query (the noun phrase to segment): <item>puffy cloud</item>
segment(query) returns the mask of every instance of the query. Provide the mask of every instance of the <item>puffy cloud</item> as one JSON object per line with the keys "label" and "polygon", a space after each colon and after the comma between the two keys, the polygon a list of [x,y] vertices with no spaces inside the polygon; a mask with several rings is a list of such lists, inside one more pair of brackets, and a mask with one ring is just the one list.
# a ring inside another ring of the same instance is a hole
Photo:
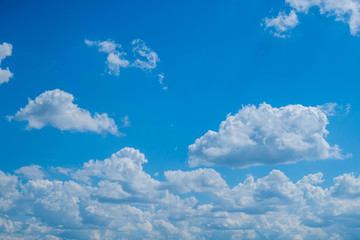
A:
{"label": "puffy cloud", "polygon": [[85,43],[89,46],[96,46],[100,52],[103,52],[108,54],[106,64],[108,69],[108,73],[110,74],[119,75],[120,71],[120,68],[126,68],[130,66],[130,65],[129,61],[124,58],[126,54],[122,49],[121,44],[117,44],[113,41],[95,41],[85,40]]}
{"label": "puffy cloud", "polygon": [[106,113],[101,114],[97,113],[93,116],[91,116],[90,112],[77,106],[77,105],[73,103],[75,97],[71,94],[58,89],[50,91],[46,91],[38,96],[33,100],[29,99],[28,103],[25,107],[20,109],[14,116],[9,117],[9,119],[14,119],[17,121],[27,121],[27,129],[40,129],[46,126],[51,126],[59,129],[63,131],[67,130],[83,132],[89,131],[97,133],[103,133],[107,132],[116,135],[118,134],[118,128],[113,119],[109,118]]}
{"label": "puffy cloud", "polygon": [[189,146],[189,164],[193,167],[202,165],[209,166],[219,165],[237,167],[246,167],[250,166],[298,162],[303,160],[332,159],[341,159],[345,158],[338,146],[330,146],[325,138],[328,133],[326,129],[328,122],[327,116],[323,113],[319,107],[307,107],[300,105],[290,105],[279,108],[274,108],[264,102],[257,108],[253,105],[246,106],[241,109],[234,115],[228,115],[225,121],[220,124],[218,132],[209,130],[206,134],[196,140],[195,143]]}
{"label": "puffy cloud", "polygon": [[184,193],[193,191],[198,192],[217,192],[225,190],[223,189],[228,189],[226,182],[222,179],[219,173],[212,169],[198,169],[193,171],[185,172],[179,170],[177,171],[168,171],[164,173],[165,176],[169,184],[169,187],[175,192]]}
{"label": "puffy cloud", "polygon": [[[319,8],[321,14],[325,14],[329,16],[335,16],[336,21],[341,21],[349,24],[351,35],[358,35],[360,30],[360,2],[357,0],[336,0],[338,1],[330,0],[285,0],[285,3],[292,9],[289,16],[293,15],[293,20],[295,20],[296,13],[307,14],[310,8],[315,7]],[[281,37],[287,30],[296,26],[297,24],[297,17],[295,25],[295,21],[289,25],[285,24],[286,21],[282,21],[287,18],[281,11],[278,17],[270,19],[265,18],[265,23],[268,20],[275,20],[270,22],[273,25],[267,26],[266,23],[266,27],[272,27],[276,30],[275,32],[275,36]],[[280,18],[277,20],[275,19]]]}
{"label": "puffy cloud", "polygon": [[273,36],[281,37],[285,37],[291,29],[295,28],[298,24],[299,23],[297,15],[293,9],[288,15],[283,12],[280,12],[277,17],[269,18],[265,18],[264,22],[266,30],[267,29],[273,29],[275,30],[271,32],[275,35]]}
{"label": "puffy cloud", "polygon": [[[21,179],[17,176],[23,172],[16,171],[14,175],[0,172],[0,239],[7,239],[225,239],[357,239],[360,228],[359,178],[352,174],[345,174],[335,178],[333,187],[323,188],[318,185],[324,181],[321,173],[312,174],[305,176],[297,182],[293,182],[281,171],[273,170],[266,176],[256,179],[249,175],[245,180],[231,189],[218,172],[212,169],[198,169],[191,171],[165,171],[166,181],[157,181],[143,170],[143,166],[147,161],[144,155],[137,150],[130,148],[125,148],[104,160],[90,160],[77,169],[66,170],[66,175],[59,176],[49,172],[43,175],[43,179]],[[207,199],[208,204],[200,204],[195,197],[200,193]]]}
{"label": "puffy cloud", "polygon": [[22,167],[19,169],[15,170],[15,173],[19,175],[23,175],[25,178],[33,180],[38,179],[42,179],[44,176],[44,174],[42,170],[41,171],[41,166],[37,165],[29,165],[31,166],[26,166]]}
{"label": "puffy cloud", "polygon": [[[3,44],[0,44],[0,65],[2,61],[2,60],[8,56],[11,56],[12,54],[12,45],[8,43],[4,42]],[[0,68],[0,84],[7,82],[13,77],[13,73],[10,72],[9,68],[3,69]]]}
{"label": "puffy cloud", "polygon": [[2,60],[8,56],[11,56],[12,54],[12,45],[8,43],[4,42],[3,44],[0,44],[0,62],[1,64]]}

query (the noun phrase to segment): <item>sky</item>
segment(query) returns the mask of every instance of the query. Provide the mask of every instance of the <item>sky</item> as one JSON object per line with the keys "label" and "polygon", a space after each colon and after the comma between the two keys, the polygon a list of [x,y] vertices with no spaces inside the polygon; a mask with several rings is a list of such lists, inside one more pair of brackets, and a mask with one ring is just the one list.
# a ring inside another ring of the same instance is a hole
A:
{"label": "sky", "polygon": [[20,1],[0,0],[0,142],[0,239],[263,239],[327,239],[336,240],[357,239],[360,234],[360,147],[360,101],[358,96],[360,69],[360,0],[251,0],[145,1],[141,0],[97,1]]}

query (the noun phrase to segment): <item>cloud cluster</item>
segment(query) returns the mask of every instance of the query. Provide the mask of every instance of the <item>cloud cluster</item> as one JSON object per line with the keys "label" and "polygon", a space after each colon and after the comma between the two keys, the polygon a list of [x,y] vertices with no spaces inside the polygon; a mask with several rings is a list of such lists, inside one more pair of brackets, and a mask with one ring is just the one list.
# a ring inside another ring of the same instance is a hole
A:
{"label": "cloud cluster", "polygon": [[126,68],[130,66],[130,62],[124,58],[126,54],[122,49],[121,44],[116,44],[115,42],[111,41],[95,41],[85,40],[85,43],[89,46],[95,46],[98,48],[99,52],[103,52],[108,54],[106,63],[108,72],[110,74],[119,75],[120,71],[120,68]]}
{"label": "cloud cluster", "polygon": [[[332,186],[324,189],[319,185],[324,181],[321,173],[311,174],[294,183],[281,171],[273,170],[267,176],[256,179],[251,176],[231,189],[218,172],[212,169],[198,169],[191,171],[169,171],[164,173],[166,181],[158,181],[145,172],[142,167],[147,161],[144,155],[132,148],[125,148],[104,160],[90,160],[77,169],[51,168],[48,172],[39,166],[24,167],[11,174],[0,171],[0,239],[7,239],[300,239],[356,239],[360,230],[360,178],[352,174],[345,174],[335,178]],[[28,178],[31,169],[36,169],[37,173]],[[198,194],[202,194],[202,201],[197,199]]]}
{"label": "cloud cluster", "polygon": [[307,14],[310,8],[317,7],[321,14],[325,14],[329,16],[335,16],[335,20],[344,22],[349,24],[350,30],[351,35],[358,35],[360,30],[360,2],[357,0],[336,0],[338,1],[330,0],[285,0],[285,2],[291,9],[290,13],[286,14],[281,11],[277,17],[269,18],[265,18],[264,21],[266,29],[273,29],[272,33],[278,37],[283,37],[288,35],[290,30],[299,24],[297,14]]}
{"label": "cloud cluster", "polygon": [[9,119],[13,119],[17,121],[27,121],[27,129],[39,129],[50,126],[60,129],[62,131],[68,130],[73,131],[86,132],[88,131],[98,133],[108,133],[118,135],[118,128],[113,119],[108,117],[106,113],[101,114],[96,113],[92,117],[89,111],[78,107],[77,105],[73,103],[75,97],[71,94],[58,89],[50,91],[46,91],[38,96],[33,100],[29,99],[28,103],[25,107],[20,109],[14,116],[9,117]]}
{"label": "cloud cluster", "polygon": [[85,40],[85,44],[89,46],[96,46],[100,52],[104,52],[108,54],[107,61],[106,63],[109,70],[109,74],[119,75],[121,68],[133,67],[145,70],[150,70],[156,68],[157,64],[160,60],[156,52],[146,45],[144,41],[140,39],[136,39],[131,42],[132,48],[133,58],[125,59],[125,57],[127,54],[122,48],[121,44],[118,44],[111,40],[107,41],[95,41]]}
{"label": "cloud cluster", "polygon": [[[8,56],[11,56],[12,54],[12,45],[8,43],[4,42],[3,44],[0,44],[0,65],[2,61],[2,60]],[[10,72],[9,68],[4,69],[0,68],[0,84],[8,82],[13,76],[13,73]]]}
{"label": "cloud cluster", "polygon": [[206,134],[196,140],[195,143],[189,146],[189,164],[191,167],[200,166],[213,166],[215,165],[237,167],[245,167],[257,165],[263,165],[298,162],[303,160],[332,159],[341,159],[345,158],[338,146],[330,146],[325,138],[328,133],[326,129],[328,122],[327,116],[321,109],[321,107],[307,107],[300,105],[290,105],[279,108],[274,108],[268,104],[264,103],[257,108],[253,105],[246,106],[241,109],[234,115],[229,114],[226,119],[220,124],[218,132],[209,130]]}
{"label": "cloud cluster", "polygon": [[[99,52],[107,53],[107,58],[106,62],[107,68],[107,73],[111,75],[120,75],[120,68],[135,68],[150,71],[157,68],[157,64],[160,60],[157,53],[150,48],[142,39],[136,39],[131,42],[131,51],[126,52],[122,47],[121,44],[118,44],[111,40],[105,41],[95,41],[85,40],[85,44],[89,46],[93,46],[97,47]],[[164,74],[156,74],[159,80],[159,85],[164,85],[163,81],[164,79]],[[163,86],[162,89],[167,91],[167,86]]]}

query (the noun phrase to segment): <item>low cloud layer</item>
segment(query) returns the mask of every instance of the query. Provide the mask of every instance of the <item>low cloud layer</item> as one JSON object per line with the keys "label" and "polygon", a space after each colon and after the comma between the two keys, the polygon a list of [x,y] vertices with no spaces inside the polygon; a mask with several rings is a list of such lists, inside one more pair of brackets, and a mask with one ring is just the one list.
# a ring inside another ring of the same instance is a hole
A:
{"label": "low cloud layer", "polygon": [[202,166],[220,166],[243,167],[258,165],[267,165],[283,163],[291,163],[304,160],[335,159],[342,159],[346,157],[342,153],[337,145],[331,146],[325,139],[328,133],[326,129],[328,122],[327,115],[320,109],[323,107],[307,107],[300,105],[290,105],[279,108],[274,108],[268,104],[264,103],[257,108],[253,105],[246,106],[241,109],[234,115],[229,114],[226,119],[221,123],[217,132],[209,130],[205,135],[197,139],[194,144],[189,146],[189,164],[191,167]]}
{"label": "low cloud layer", "polygon": [[311,8],[318,8],[320,13],[332,17],[334,17],[336,21],[340,21],[344,22],[348,24],[352,35],[359,35],[360,29],[360,2],[357,0],[336,0],[338,1],[330,0],[285,0],[286,5],[291,9],[288,15],[282,11],[281,11],[277,17],[265,18],[264,22],[265,24],[265,28],[270,30],[276,37],[283,37],[288,36],[290,31],[298,25],[298,14],[304,15],[308,14],[308,13]]}
{"label": "low cloud layer", "polygon": [[[0,44],[0,66],[1,64],[3,59],[4,59],[7,57],[12,55],[12,45],[8,43],[4,42],[3,44]],[[7,82],[13,77],[13,73],[10,72],[9,68],[4,69],[0,68],[0,84],[6,83]]]}
{"label": "low cloud layer", "polygon": [[117,125],[113,119],[108,117],[106,113],[101,114],[96,113],[92,117],[89,111],[81,108],[74,104],[74,97],[72,94],[56,89],[57,90],[47,91],[38,96],[33,100],[29,99],[28,103],[25,107],[20,109],[14,116],[9,117],[9,119],[13,119],[17,121],[27,121],[27,129],[41,129],[47,126],[51,126],[59,129],[62,131],[70,130],[70,131],[104,133],[110,133],[115,135],[119,134]]}
{"label": "low cloud layer", "polygon": [[[168,171],[164,173],[166,181],[158,181],[143,170],[143,166],[147,161],[144,155],[132,148],[125,148],[104,160],[90,160],[77,169],[53,168],[47,170],[35,165],[22,167],[13,174],[0,172],[0,238],[5,239],[285,239],[357,239],[360,228],[360,178],[352,174],[344,174],[333,179],[333,185],[328,188],[323,188],[319,185],[324,181],[322,173],[310,174],[293,183],[282,171],[274,170],[264,177],[256,179],[251,176],[231,189],[218,172],[208,168],[191,171]],[[196,198],[198,194],[202,194],[202,200]]]}

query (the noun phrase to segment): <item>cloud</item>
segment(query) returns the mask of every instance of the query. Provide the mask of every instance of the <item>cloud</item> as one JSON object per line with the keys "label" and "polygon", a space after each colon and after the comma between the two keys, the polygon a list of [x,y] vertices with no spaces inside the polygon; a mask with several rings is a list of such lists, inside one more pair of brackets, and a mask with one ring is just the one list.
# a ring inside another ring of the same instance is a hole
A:
{"label": "cloud", "polygon": [[42,179],[44,176],[44,174],[42,170],[41,171],[41,166],[37,165],[29,165],[31,166],[26,166],[22,167],[19,169],[15,170],[15,173],[18,175],[22,175],[26,178],[31,180]]}
{"label": "cloud", "polygon": [[298,162],[303,160],[334,159],[344,159],[345,157],[337,145],[331,146],[325,139],[328,133],[326,129],[328,122],[327,116],[322,111],[319,107],[307,107],[300,105],[290,105],[279,108],[273,108],[269,104],[263,103],[257,108],[253,105],[246,106],[241,109],[234,115],[229,114],[226,119],[220,124],[218,132],[209,130],[205,135],[197,139],[194,144],[189,146],[189,165],[192,167],[203,165],[204,166],[216,166],[214,165],[237,167],[245,167],[257,165],[263,165]]}
{"label": "cloud", "polygon": [[110,75],[119,75],[120,71],[120,68],[126,68],[130,66],[130,65],[129,61],[125,59],[125,57],[126,53],[122,50],[121,44],[117,44],[113,41],[95,41],[85,40],[85,44],[89,46],[94,46],[98,47],[99,52],[103,52],[108,54],[107,57],[106,66],[107,64],[107,70]]}
{"label": "cloud", "polygon": [[[8,43],[4,42],[3,44],[0,44],[0,65],[2,61],[2,60],[7,57],[12,55],[12,45]],[[10,72],[9,68],[3,69],[0,68],[0,84],[8,82],[13,76],[13,73]]]}
{"label": "cloud", "polygon": [[[66,171],[66,175],[58,175],[51,172],[44,172],[43,178],[22,179],[23,173],[17,171],[13,174],[0,172],[0,238],[7,239],[227,239],[357,239],[360,228],[360,203],[358,197],[360,193],[360,178],[352,174],[344,174],[334,178],[334,184],[327,188],[323,188],[319,185],[324,181],[322,173],[309,174],[296,182],[291,181],[282,171],[274,170],[260,179],[250,176],[231,189],[218,172],[212,169],[198,169],[191,171],[165,171],[166,181],[154,180],[142,167],[147,161],[144,155],[134,148],[125,148],[104,160],[90,160],[78,168]],[[200,194],[203,199],[203,204],[197,198]]]}
{"label": "cloud", "polygon": [[59,129],[62,131],[70,130],[70,131],[103,133],[107,132],[115,135],[119,135],[118,128],[113,119],[109,118],[106,113],[101,114],[96,113],[92,117],[89,111],[78,107],[77,105],[73,103],[75,97],[71,94],[58,89],[50,91],[46,91],[38,96],[33,100],[29,99],[28,103],[25,107],[20,109],[14,116],[9,117],[9,119],[13,119],[17,121],[27,121],[27,129],[41,129],[47,126],[51,126]]}
{"label": "cloud", "polygon": [[[136,39],[131,42],[131,51],[125,52],[120,44],[118,44],[111,40],[103,41],[95,41],[85,40],[85,44],[91,47],[97,47],[99,52],[103,52],[107,54],[107,58],[106,62],[107,70],[107,74],[119,76],[121,68],[135,68],[140,69],[146,71],[151,71],[157,68],[157,64],[160,60],[157,53],[148,46],[142,39]],[[154,75],[158,80],[160,85],[162,86],[162,90],[166,90],[169,88],[164,85],[163,78],[164,80],[164,73]]]}
{"label": "cloud", "polygon": [[349,113],[351,109],[351,105],[349,104],[348,104],[345,106],[340,105],[336,103],[325,103],[327,104],[317,106],[322,112],[328,116],[333,116],[341,114],[347,114]]}
{"label": "cloud", "polygon": [[85,44],[89,46],[96,46],[99,52],[103,52],[108,54],[106,63],[109,75],[119,75],[120,71],[120,68],[126,68],[130,67],[137,68],[144,70],[151,70],[157,68],[157,62],[159,62],[159,58],[156,52],[146,45],[144,41],[140,39],[136,39],[131,42],[132,48],[132,52],[133,58],[129,57],[126,59],[127,54],[122,48],[121,44],[118,44],[111,40],[105,41],[95,41],[85,40]]}
{"label": "cloud", "polygon": [[164,79],[165,77],[163,73],[159,74],[157,74],[158,79],[159,83],[162,87],[162,90],[167,90],[168,88],[168,87],[164,85]]}
{"label": "cloud", "polygon": [[[277,18],[265,18],[265,25],[267,28],[271,27],[275,29],[274,35],[278,37],[282,37],[289,29],[293,28],[298,24],[296,14],[307,14],[309,10],[314,7],[318,8],[321,14],[325,14],[328,16],[335,16],[335,20],[344,22],[348,24],[352,35],[358,35],[360,30],[360,2],[356,0],[336,0],[338,1],[330,0],[285,0],[285,2],[291,9],[290,15],[287,16],[280,12]],[[289,22],[284,20],[289,18],[291,15],[293,20]],[[270,25],[268,26],[266,22],[269,21]]]}
{"label": "cloud", "polygon": [[277,37],[286,37],[289,31],[297,26],[299,22],[298,19],[297,15],[293,9],[288,15],[283,12],[280,12],[277,17],[269,18],[265,18],[264,20],[265,28],[268,29],[275,29],[271,32]]}
{"label": "cloud", "polygon": [[132,65],[133,66],[137,68],[151,70],[149,69],[153,69],[157,67],[157,62],[161,61],[160,60],[156,52],[155,52],[150,48],[146,45],[144,41],[140,39],[136,39],[132,41],[132,50],[136,58]]}

